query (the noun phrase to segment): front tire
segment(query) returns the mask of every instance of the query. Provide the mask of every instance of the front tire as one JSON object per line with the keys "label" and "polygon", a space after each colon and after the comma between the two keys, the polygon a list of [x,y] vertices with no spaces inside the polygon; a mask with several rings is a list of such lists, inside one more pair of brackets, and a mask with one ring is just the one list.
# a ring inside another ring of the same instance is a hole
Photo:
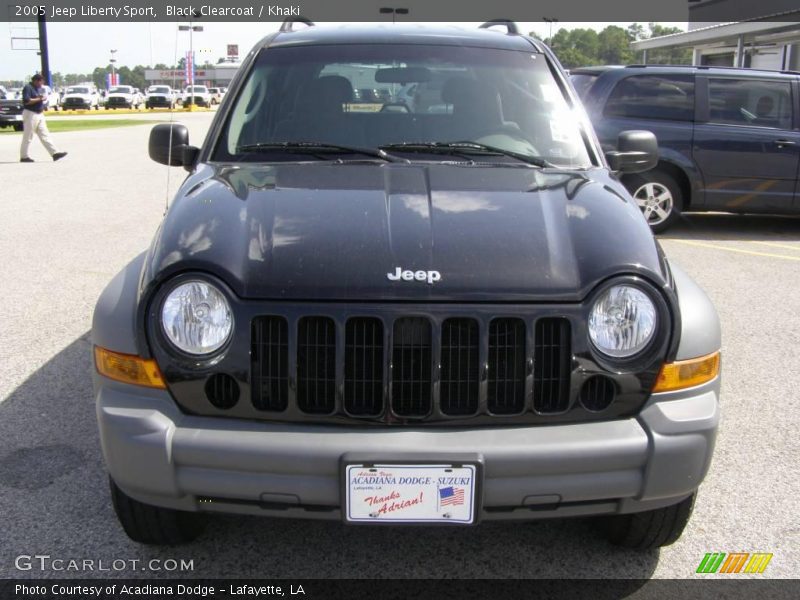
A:
{"label": "front tire", "polygon": [[611,516],[600,518],[599,525],[602,533],[613,544],[624,547],[639,550],[649,550],[670,545],[679,539],[689,521],[693,509],[696,493],[677,504],[663,508],[637,513]]}
{"label": "front tire", "polygon": [[203,531],[206,522],[201,514],[158,507],[142,503],[128,496],[109,478],[113,507],[119,521],[128,537],[135,542],[151,545],[177,545],[190,542],[197,538]]}
{"label": "front tire", "polygon": [[665,172],[657,169],[646,173],[634,175],[625,179],[625,184],[645,217],[653,233],[663,232],[679,220],[683,206],[683,194],[680,187],[673,177]]}

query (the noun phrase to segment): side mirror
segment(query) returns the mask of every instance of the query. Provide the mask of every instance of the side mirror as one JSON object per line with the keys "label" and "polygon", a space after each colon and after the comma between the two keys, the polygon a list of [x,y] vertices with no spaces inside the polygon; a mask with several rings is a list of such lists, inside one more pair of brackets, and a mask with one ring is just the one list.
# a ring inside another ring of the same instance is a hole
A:
{"label": "side mirror", "polygon": [[617,150],[606,152],[605,156],[611,170],[627,173],[636,173],[646,171],[655,167],[658,161],[658,147],[656,137],[652,132],[643,130],[631,130],[621,132],[618,137]]}
{"label": "side mirror", "polygon": [[199,149],[189,146],[189,140],[188,129],[183,125],[175,123],[157,124],[151,131],[149,141],[149,155],[151,159],[158,163],[170,166],[181,166],[193,168]]}

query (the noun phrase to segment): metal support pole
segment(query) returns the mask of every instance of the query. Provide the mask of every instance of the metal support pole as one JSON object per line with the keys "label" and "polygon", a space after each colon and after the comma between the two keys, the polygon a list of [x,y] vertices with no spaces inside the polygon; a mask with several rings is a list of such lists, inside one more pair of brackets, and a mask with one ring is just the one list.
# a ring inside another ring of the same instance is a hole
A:
{"label": "metal support pole", "polygon": [[47,85],[52,87],[49,59],[49,55],[45,17],[42,13],[38,18],[39,41],[41,61],[41,73]]}
{"label": "metal support pole", "polygon": [[744,37],[740,34],[737,39],[737,47],[735,57],[735,66],[739,68],[744,67]]}
{"label": "metal support pole", "polygon": [[647,63],[647,49],[643,49],[642,54],[642,64],[646,65]]}

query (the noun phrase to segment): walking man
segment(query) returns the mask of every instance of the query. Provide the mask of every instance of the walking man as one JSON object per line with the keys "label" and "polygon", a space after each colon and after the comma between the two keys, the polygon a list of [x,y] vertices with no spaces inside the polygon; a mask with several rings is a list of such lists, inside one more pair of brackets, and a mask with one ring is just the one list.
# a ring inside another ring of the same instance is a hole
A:
{"label": "walking man", "polygon": [[55,162],[68,154],[57,150],[51,139],[43,113],[47,103],[46,92],[43,86],[43,75],[36,73],[30,83],[25,86],[22,93],[23,105],[23,133],[20,151],[20,162],[34,162],[29,156],[29,149],[35,133]]}

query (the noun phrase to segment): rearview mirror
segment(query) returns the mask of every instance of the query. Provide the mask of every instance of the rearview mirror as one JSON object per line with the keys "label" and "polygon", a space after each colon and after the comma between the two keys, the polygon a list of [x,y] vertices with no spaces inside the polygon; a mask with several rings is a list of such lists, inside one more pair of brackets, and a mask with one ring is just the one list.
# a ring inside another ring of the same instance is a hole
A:
{"label": "rearview mirror", "polygon": [[655,167],[658,161],[658,148],[656,136],[652,132],[643,130],[631,130],[621,132],[618,137],[617,150],[606,152],[605,156],[611,170],[627,173],[636,173],[646,171]]}
{"label": "rearview mirror", "polygon": [[[158,163],[170,166],[177,166],[192,167],[197,155],[197,149],[189,145],[188,129],[183,125],[175,123],[157,124],[151,131],[149,141],[149,155],[151,159]],[[186,164],[188,159],[191,164]]]}
{"label": "rearview mirror", "polygon": [[414,82],[426,82],[431,80],[431,73],[429,69],[424,67],[399,67],[397,68],[385,68],[377,70],[375,74],[375,81],[379,83],[389,83],[406,84]]}

